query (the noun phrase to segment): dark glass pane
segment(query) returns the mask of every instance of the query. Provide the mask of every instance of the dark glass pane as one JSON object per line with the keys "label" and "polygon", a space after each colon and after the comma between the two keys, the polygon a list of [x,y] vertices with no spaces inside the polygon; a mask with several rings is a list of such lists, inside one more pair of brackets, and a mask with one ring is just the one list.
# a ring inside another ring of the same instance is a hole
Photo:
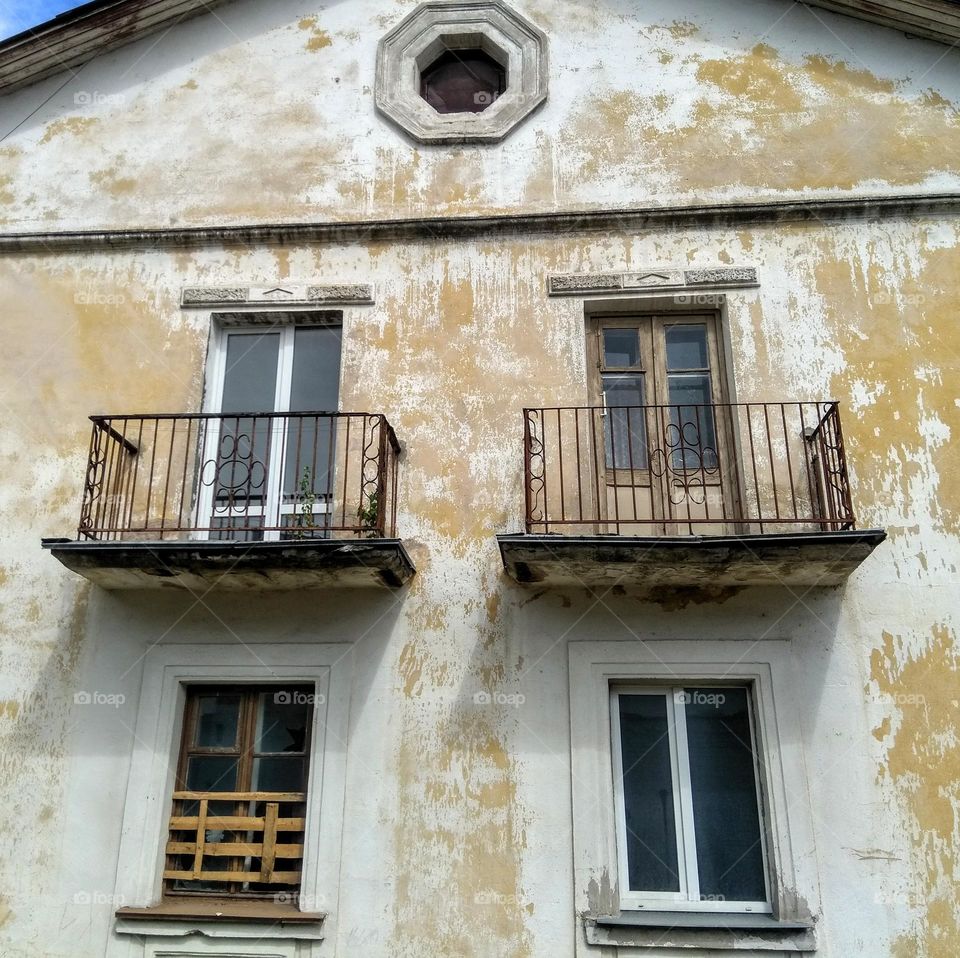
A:
{"label": "dark glass pane", "polygon": [[253,775],[253,790],[258,791],[282,792],[297,791],[302,791],[305,783],[305,767],[303,758],[258,758],[254,760]]}
{"label": "dark glass pane", "polygon": [[613,368],[634,367],[640,365],[638,331],[634,328],[608,328],[603,330],[604,354],[604,366]]}
{"label": "dark glass pane", "polygon": [[311,411],[336,412],[338,408],[341,353],[342,327],[307,327],[295,329],[294,338],[294,355],[290,403],[290,411]]}
{"label": "dark glass pane", "polygon": [[744,901],[766,901],[766,893],[755,769],[755,759],[748,712],[749,706],[747,691],[742,688],[691,688],[686,690],[685,705],[701,897],[713,900]]}
{"label": "dark glass pane", "polygon": [[272,412],[275,408],[280,336],[277,332],[252,334],[228,334],[226,363],[221,410],[226,413],[235,412]]}
{"label": "dark glass pane", "polygon": [[710,404],[712,400],[709,375],[704,374],[672,374],[668,377],[669,387],[669,404],[676,405]]}
{"label": "dark glass pane", "polygon": [[689,325],[685,324],[666,327],[665,332],[668,370],[692,370],[709,368],[706,327],[702,325]]}
{"label": "dark glass pane", "polygon": [[[203,474],[205,482],[213,483],[215,502],[215,515],[238,510],[242,513],[252,505],[261,506],[266,497],[272,439],[279,426],[279,420],[263,417],[225,417],[220,422],[220,433],[213,463],[205,463]],[[211,467],[216,467],[211,475]]]}
{"label": "dark glass pane", "polygon": [[441,56],[421,73],[421,96],[440,113],[482,112],[495,102],[505,89],[506,73],[503,67],[482,50],[451,50]]}
{"label": "dark glass pane", "polygon": [[233,694],[212,694],[199,697],[197,705],[197,718],[194,745],[209,748],[232,748],[236,746],[240,704],[240,696]]}
{"label": "dark glass pane", "polygon": [[211,518],[211,526],[213,530],[210,534],[210,539],[220,541],[224,540],[235,541],[258,542],[263,540],[262,528],[265,522],[262,515],[247,516],[240,515],[227,517],[215,516]]}
{"label": "dark glass pane", "polygon": [[629,469],[647,469],[646,410],[641,407],[644,401],[645,378],[643,374],[620,374],[603,376],[603,388],[606,406],[605,426],[606,468]]}
{"label": "dark glass pane", "polygon": [[[307,327],[296,329],[290,403],[291,411],[334,412],[338,411],[342,327]],[[307,508],[298,514],[301,525],[311,525],[309,503],[312,497],[329,497],[333,487],[332,466],[336,432],[333,418],[291,418],[287,428],[284,492],[300,501],[307,501]],[[317,523],[322,524],[322,518],[318,516]]]}
{"label": "dark glass pane", "polygon": [[313,510],[301,502],[294,513],[281,515],[282,539],[325,539],[330,538],[331,513]]}
{"label": "dark glass pane", "polygon": [[235,791],[237,787],[237,758],[225,756],[191,756],[188,760],[186,780],[187,791],[212,792]]}
{"label": "dark glass pane", "polygon": [[[271,420],[228,416],[220,421],[217,448],[205,451],[210,460],[203,467],[203,481],[213,486],[215,518],[220,518],[230,512],[243,511],[251,505],[261,505],[265,499],[269,465]],[[276,331],[252,334],[228,334],[227,349],[221,407],[223,413],[248,412],[271,412],[275,409],[280,335]],[[215,538],[244,538],[242,533],[236,536],[221,534]]]}
{"label": "dark glass pane", "polygon": [[[286,458],[284,482],[284,494],[302,507],[297,514],[309,521],[297,522],[302,525],[311,525],[312,504],[330,499],[334,487],[333,466],[336,441],[336,421],[330,417],[293,418],[288,421],[286,429]],[[352,424],[357,428],[363,428],[358,420]],[[316,522],[322,524],[322,517],[318,516]]]}
{"label": "dark glass pane", "polygon": [[675,469],[697,470],[715,468],[717,464],[715,416],[711,401],[711,390],[709,376],[700,374],[671,374],[669,378],[670,425],[667,431],[668,446],[673,450],[673,465]]}
{"label": "dark glass pane", "polygon": [[254,750],[259,753],[305,752],[306,738],[310,718],[313,693],[311,689],[274,691],[261,693]]}
{"label": "dark glass pane", "polygon": [[602,383],[606,407],[640,406],[644,404],[645,386],[645,374],[605,374]]}
{"label": "dark glass pane", "polygon": [[620,694],[619,706],[628,869],[630,890],[667,892],[680,890],[666,697],[662,695]]}

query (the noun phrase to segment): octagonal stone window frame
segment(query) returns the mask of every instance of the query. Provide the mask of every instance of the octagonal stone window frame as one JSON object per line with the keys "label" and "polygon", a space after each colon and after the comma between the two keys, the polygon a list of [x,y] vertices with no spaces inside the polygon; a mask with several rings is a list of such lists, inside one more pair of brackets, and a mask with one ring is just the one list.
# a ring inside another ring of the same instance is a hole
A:
{"label": "octagonal stone window frame", "polygon": [[[380,41],[378,48],[375,99],[377,109],[418,142],[428,144],[467,143],[494,143],[503,140],[513,129],[546,101],[548,80],[548,41],[545,33],[500,0],[435,0],[421,4]],[[506,90],[494,103],[480,113],[440,113],[420,96],[420,74],[449,49],[482,50],[506,69]]]}

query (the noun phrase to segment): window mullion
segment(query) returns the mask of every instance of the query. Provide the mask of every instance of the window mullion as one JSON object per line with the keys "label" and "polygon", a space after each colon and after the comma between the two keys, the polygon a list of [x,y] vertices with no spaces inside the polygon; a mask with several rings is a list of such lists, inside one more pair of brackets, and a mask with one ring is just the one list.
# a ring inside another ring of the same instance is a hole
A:
{"label": "window mullion", "polygon": [[670,706],[672,710],[676,745],[677,765],[676,801],[682,837],[682,855],[686,877],[686,893],[689,901],[700,901],[700,895],[692,787],[687,734],[685,704],[685,690],[681,687],[677,687],[672,690]]}

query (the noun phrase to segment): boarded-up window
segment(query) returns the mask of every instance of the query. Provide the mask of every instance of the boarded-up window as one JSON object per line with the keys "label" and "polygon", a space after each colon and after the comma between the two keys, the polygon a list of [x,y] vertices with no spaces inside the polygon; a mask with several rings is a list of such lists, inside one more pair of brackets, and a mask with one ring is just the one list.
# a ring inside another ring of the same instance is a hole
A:
{"label": "boarded-up window", "polygon": [[183,735],[173,802],[164,878],[167,895],[191,894],[266,897],[299,891],[303,853],[309,745],[315,692],[312,686],[273,687],[257,686],[213,686],[188,688]]}

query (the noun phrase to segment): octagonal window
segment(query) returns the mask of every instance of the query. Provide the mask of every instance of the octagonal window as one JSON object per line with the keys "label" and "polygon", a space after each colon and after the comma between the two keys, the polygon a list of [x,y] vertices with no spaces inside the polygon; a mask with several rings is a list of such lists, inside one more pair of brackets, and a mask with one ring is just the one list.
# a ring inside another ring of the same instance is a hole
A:
{"label": "octagonal window", "polygon": [[505,91],[507,80],[506,69],[482,49],[452,49],[446,51],[420,73],[420,96],[440,114],[463,113],[481,113],[494,103]]}
{"label": "octagonal window", "polygon": [[424,143],[497,143],[546,101],[548,77],[547,38],[540,29],[510,8],[504,0],[425,0],[380,41],[377,55],[376,108],[415,140]]}

